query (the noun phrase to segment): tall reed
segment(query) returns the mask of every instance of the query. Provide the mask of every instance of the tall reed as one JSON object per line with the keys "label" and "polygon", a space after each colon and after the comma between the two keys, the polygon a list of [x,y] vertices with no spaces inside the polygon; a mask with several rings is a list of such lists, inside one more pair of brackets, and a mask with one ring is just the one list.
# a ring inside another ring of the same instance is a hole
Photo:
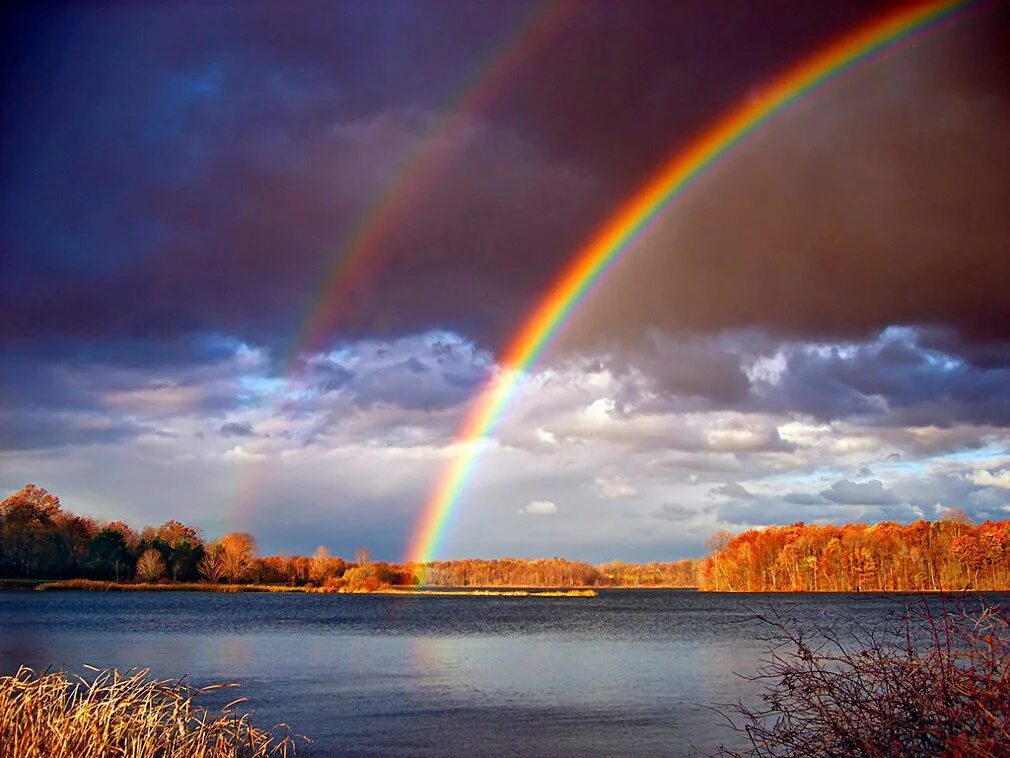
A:
{"label": "tall reed", "polygon": [[218,684],[197,688],[179,680],[158,680],[146,669],[125,671],[103,670],[88,666],[89,676],[72,676],[60,671],[38,674],[24,666],[11,676],[0,677],[0,758],[94,758],[110,756],[137,758],[253,758],[294,756],[303,738],[294,738],[285,724],[266,731],[251,724],[248,715],[234,710],[245,698],[235,699],[215,714],[194,702],[199,695],[236,686],[232,684]]}

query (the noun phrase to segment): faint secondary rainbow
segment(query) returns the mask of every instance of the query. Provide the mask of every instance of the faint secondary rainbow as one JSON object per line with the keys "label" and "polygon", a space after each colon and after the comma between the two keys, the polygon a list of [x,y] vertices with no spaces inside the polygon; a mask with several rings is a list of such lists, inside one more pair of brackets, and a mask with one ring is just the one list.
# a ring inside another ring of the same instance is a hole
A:
{"label": "faint secondary rainbow", "polygon": [[465,80],[442,117],[414,147],[388,185],[335,250],[335,256],[307,310],[306,318],[294,341],[292,360],[296,361],[299,354],[317,347],[328,329],[332,328],[346,297],[367,273],[366,265],[375,260],[393,232],[403,227],[403,222],[438,169],[457,146],[461,137],[470,126],[472,117],[486,107],[524,65],[551,40],[576,6],[575,0],[541,0],[517,28],[494,48],[483,63]]}
{"label": "faint secondary rainbow", "polygon": [[[298,359],[303,354],[319,348],[326,331],[333,326],[346,296],[366,276],[369,263],[376,259],[392,233],[401,227],[420,194],[430,183],[439,168],[449,156],[475,115],[487,107],[531,58],[545,47],[577,7],[576,0],[537,0],[514,30],[509,32],[464,81],[449,101],[440,120],[419,139],[396,173],[349,232],[334,249],[328,267],[292,340],[284,385],[291,386],[300,374]],[[240,470],[236,496],[228,521],[236,527],[257,498],[266,462],[255,460]]]}
{"label": "faint secondary rainbow", "polygon": [[719,119],[673,156],[592,236],[529,315],[505,351],[500,371],[475,402],[457,438],[458,453],[444,470],[423,509],[405,560],[419,564],[436,558],[443,534],[492,429],[496,426],[526,370],[534,363],[592,286],[656,216],[719,159],[795,101],[856,66],[904,40],[931,29],[973,3],[969,0],[947,1],[900,7],[847,32],[786,71]]}

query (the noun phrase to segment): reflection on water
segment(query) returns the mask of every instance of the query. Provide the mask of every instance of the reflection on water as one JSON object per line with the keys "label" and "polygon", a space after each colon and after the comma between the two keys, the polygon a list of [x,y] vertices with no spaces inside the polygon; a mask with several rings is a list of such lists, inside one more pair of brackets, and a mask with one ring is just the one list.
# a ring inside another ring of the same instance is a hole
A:
{"label": "reflection on water", "polygon": [[164,678],[189,674],[194,684],[238,680],[259,723],[286,722],[316,742],[315,755],[679,755],[707,749],[733,738],[706,705],[748,696],[748,685],[732,672],[752,672],[765,649],[759,626],[747,616],[770,603],[785,612],[841,627],[855,619],[873,620],[894,606],[889,599],[843,596],[731,596],[672,591],[614,591],[592,598],[426,597],[164,593],[0,593],[0,674],[21,666],[79,668],[82,663],[123,668],[145,666]]}

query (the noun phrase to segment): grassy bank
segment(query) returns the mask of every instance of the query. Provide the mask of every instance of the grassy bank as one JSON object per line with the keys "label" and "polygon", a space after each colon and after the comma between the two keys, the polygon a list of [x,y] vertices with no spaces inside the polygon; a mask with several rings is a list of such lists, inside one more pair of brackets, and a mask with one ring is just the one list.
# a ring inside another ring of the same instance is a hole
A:
{"label": "grassy bank", "polygon": [[444,590],[387,586],[369,589],[321,587],[249,584],[171,583],[122,583],[81,579],[75,579],[38,583],[34,586],[37,591],[53,591],[68,590],[72,591],[123,592],[154,592],[165,591],[234,593],[253,592],[307,593],[322,594],[366,594],[415,595],[549,597],[596,597],[597,591],[590,589],[552,590],[500,589],[448,589]]}
{"label": "grassy bank", "polygon": [[233,710],[243,699],[233,701],[215,714],[193,702],[202,694],[237,685],[216,685],[200,688],[188,686],[180,680],[157,680],[146,670],[124,672],[93,669],[88,677],[78,678],[60,672],[38,675],[24,667],[12,676],[0,677],[0,758],[95,758],[113,755],[135,758],[191,758],[259,758],[295,755],[302,738],[292,738],[284,724],[267,731],[252,725],[247,714]]}
{"label": "grassy bank", "polygon": [[128,583],[82,579],[73,579],[45,582],[39,584],[34,588],[38,591],[69,590],[86,591],[102,591],[125,592],[138,591],[155,592],[159,591],[236,593],[249,592],[314,592],[317,588],[305,587],[294,587],[282,585],[234,584],[188,583]]}
{"label": "grassy bank", "polygon": [[477,589],[450,590],[387,588],[375,591],[374,594],[414,595],[431,596],[496,596],[519,597],[596,597],[598,593],[591,589],[551,590],[537,591],[539,590]]}

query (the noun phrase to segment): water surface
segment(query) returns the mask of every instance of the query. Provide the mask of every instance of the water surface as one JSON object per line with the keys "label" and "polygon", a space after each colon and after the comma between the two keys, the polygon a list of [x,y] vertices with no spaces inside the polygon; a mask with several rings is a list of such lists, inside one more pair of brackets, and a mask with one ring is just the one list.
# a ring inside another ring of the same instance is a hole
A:
{"label": "water surface", "polygon": [[752,688],[733,672],[752,672],[767,648],[762,627],[751,615],[771,608],[840,630],[853,622],[872,621],[895,609],[895,598],[843,595],[731,595],[676,591],[613,590],[592,598],[462,597],[275,594],[0,592],[0,673],[12,673],[20,664],[77,670],[85,663],[101,667],[149,667],[162,678],[187,674],[195,684],[237,680],[260,726],[283,721],[314,740],[312,755],[544,755],[690,755],[735,739],[707,706],[751,696]]}

